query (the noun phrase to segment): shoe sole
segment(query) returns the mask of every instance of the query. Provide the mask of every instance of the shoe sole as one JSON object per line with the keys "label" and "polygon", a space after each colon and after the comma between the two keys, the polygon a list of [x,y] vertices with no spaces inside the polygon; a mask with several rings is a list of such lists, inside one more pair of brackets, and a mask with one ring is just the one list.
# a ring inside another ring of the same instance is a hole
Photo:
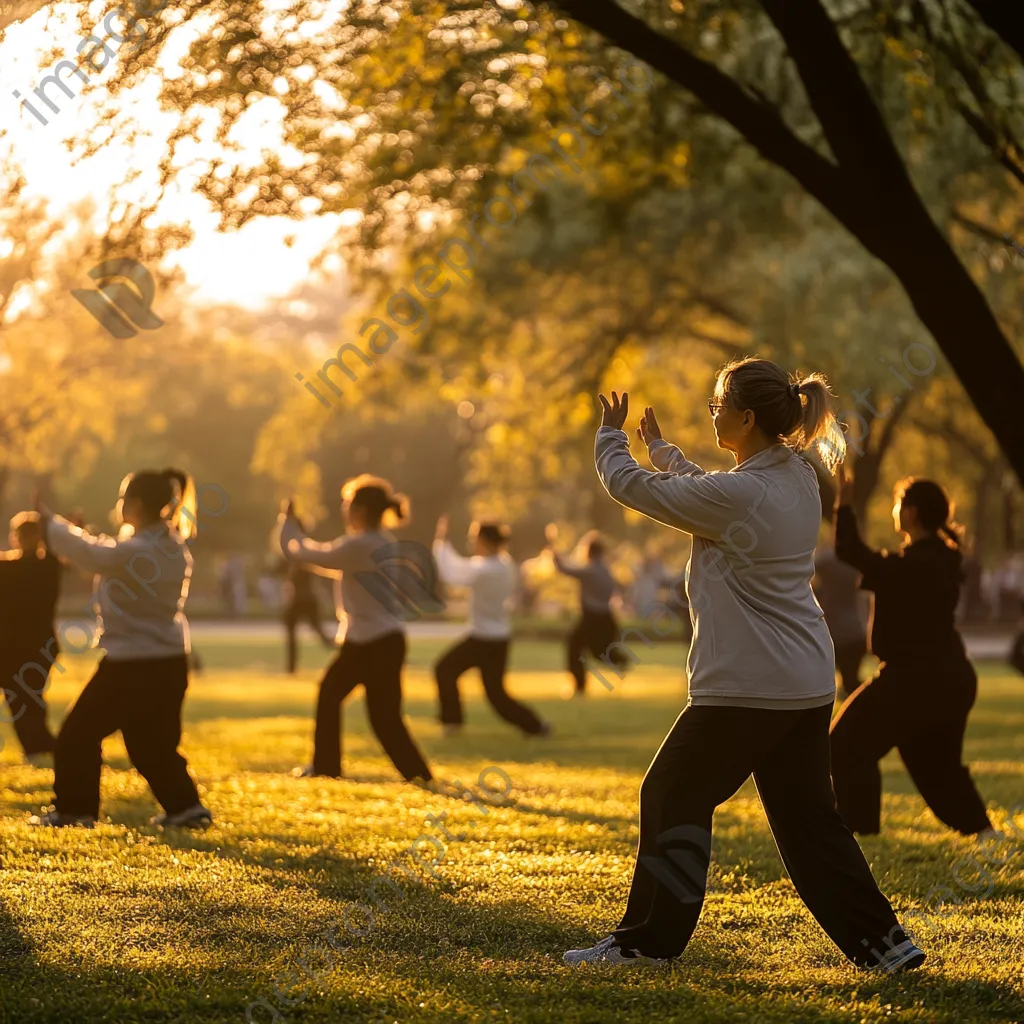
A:
{"label": "shoe sole", "polygon": [[922,951],[913,955],[906,960],[893,967],[888,968],[889,973],[900,973],[905,971],[919,969],[925,962],[928,956]]}

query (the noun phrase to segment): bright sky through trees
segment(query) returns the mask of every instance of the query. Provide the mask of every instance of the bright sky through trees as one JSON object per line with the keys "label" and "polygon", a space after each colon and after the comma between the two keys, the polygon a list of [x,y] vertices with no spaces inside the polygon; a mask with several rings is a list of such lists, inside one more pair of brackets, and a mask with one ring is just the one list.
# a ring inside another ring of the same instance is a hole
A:
{"label": "bright sky through trees", "polygon": [[[151,197],[156,187],[155,169],[176,115],[161,111],[157,99],[159,84],[152,75],[115,99],[122,116],[145,126],[148,136],[130,147],[114,140],[87,157],[69,151],[66,140],[75,135],[82,137],[84,125],[96,123],[109,97],[102,84],[110,76],[113,62],[91,76],[90,88],[66,68],[60,77],[76,95],[71,99],[51,83],[46,93],[60,109],[56,114],[32,93],[60,59],[74,59],[83,36],[74,18],[75,5],[64,4],[9,28],[0,49],[0,145],[12,152],[27,181],[25,199],[45,198],[56,218],[85,198],[98,204],[96,227],[100,231],[111,188],[121,183],[126,165],[140,173],[134,188],[121,189],[120,196]],[[302,223],[284,218],[263,218],[230,235],[216,233],[216,216],[193,189],[194,175],[183,169],[159,208],[160,221],[187,222],[196,234],[193,243],[167,260],[170,266],[181,266],[198,302],[222,302],[257,308],[264,297],[284,295],[307,276],[309,264],[337,229],[339,217],[316,217]],[[281,120],[270,99],[231,136],[241,147],[241,158],[258,159],[262,147],[274,148]],[[160,58],[165,76],[176,77],[176,63],[200,28],[198,20],[178,33],[173,47]],[[206,131],[189,156],[204,161],[218,149]],[[27,98],[49,121],[44,126],[20,104]],[[106,36],[101,23],[109,4],[97,7],[96,35]]]}

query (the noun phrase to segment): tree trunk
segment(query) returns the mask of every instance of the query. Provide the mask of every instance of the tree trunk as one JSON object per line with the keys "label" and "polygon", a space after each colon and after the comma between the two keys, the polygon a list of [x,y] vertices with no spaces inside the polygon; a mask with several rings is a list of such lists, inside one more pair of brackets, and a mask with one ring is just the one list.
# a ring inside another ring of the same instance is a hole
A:
{"label": "tree trunk", "polygon": [[[759,0],[783,39],[837,162],[830,161],[795,137],[775,109],[753,97],[733,79],[660,34],[610,0],[563,0],[557,6],[687,89],[751,143],[764,157],[789,173],[873,254],[888,265],[903,286],[924,326],[930,331],[1022,483],[1024,479],[1024,418],[1017,413],[1024,396],[1024,370],[981,292],[924,206],[888,129],[836,27],[818,0]],[[920,352],[917,372],[926,365]]]}

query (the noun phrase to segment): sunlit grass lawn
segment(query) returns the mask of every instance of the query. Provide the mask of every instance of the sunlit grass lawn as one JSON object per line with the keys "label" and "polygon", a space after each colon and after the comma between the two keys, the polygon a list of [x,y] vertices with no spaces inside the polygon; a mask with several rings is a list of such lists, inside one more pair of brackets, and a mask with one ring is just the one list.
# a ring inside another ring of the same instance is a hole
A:
{"label": "sunlit grass lawn", "polygon": [[[497,721],[480,699],[479,683],[467,681],[469,725],[464,737],[445,741],[434,719],[435,697],[427,669],[440,644],[414,643],[407,680],[407,715],[437,774],[475,787],[481,768],[499,765],[513,781],[511,804],[488,811],[401,783],[367,731],[360,697],[348,706],[345,781],[295,780],[286,772],[308,760],[315,681],[326,654],[307,647],[306,668],[296,681],[279,674],[280,645],[269,640],[230,644],[202,641],[208,672],[194,679],[186,709],[185,750],[217,821],[206,833],[161,833],[146,823],[157,808],[116,739],[105,746],[103,823],[93,831],[29,829],[24,819],[50,800],[50,773],[21,766],[8,725],[3,728],[0,899],[0,1021],[243,1022],[250,1007],[252,1021],[380,1022],[949,1021],[1024,1021],[1024,843],[1004,865],[992,864],[993,892],[977,891],[977,872],[958,864],[971,845],[938,825],[914,791],[895,756],[885,761],[885,835],[863,843],[878,878],[899,909],[920,907],[933,886],[948,885],[963,904],[933,918],[920,934],[931,958],[924,970],[900,978],[857,973],[828,941],[800,902],[785,875],[750,782],[716,818],[714,888],[693,941],[677,967],[665,972],[570,971],[561,963],[562,950],[601,938],[616,923],[627,889],[636,834],[636,794],[645,766],[683,703],[680,646],[661,645],[610,695],[595,682],[590,700],[569,702],[557,646],[524,642],[515,652],[512,688],[555,723],[554,738],[528,741]],[[1024,801],[1024,681],[993,665],[984,675],[966,750],[980,787],[1001,824],[1007,808]],[[342,911],[393,858],[414,873],[396,876],[402,895],[380,884],[375,927],[363,940],[345,932]],[[441,837],[446,853],[434,879],[402,852],[425,831]],[[51,691],[58,721],[91,668],[89,659],[74,659]],[[446,842],[424,819],[441,812],[457,841]]]}

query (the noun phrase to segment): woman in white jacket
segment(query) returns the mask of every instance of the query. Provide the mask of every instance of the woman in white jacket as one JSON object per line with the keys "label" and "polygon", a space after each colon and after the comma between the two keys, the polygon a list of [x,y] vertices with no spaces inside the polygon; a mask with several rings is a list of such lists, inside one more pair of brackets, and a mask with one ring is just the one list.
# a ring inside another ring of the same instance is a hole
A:
{"label": "woman in white jacket", "polygon": [[509,535],[508,527],[494,522],[474,523],[469,536],[476,553],[468,558],[459,555],[447,538],[447,517],[438,520],[433,551],[441,579],[447,584],[466,587],[470,590],[470,620],[468,634],[441,656],[434,667],[439,696],[439,716],[446,735],[457,735],[464,725],[459,686],[459,678],[473,667],[479,670],[487,700],[498,715],[527,735],[547,735],[552,730],[535,713],[508,693],[505,686],[505,675],[512,632],[510,606],[518,581],[517,566],[506,551]]}
{"label": "woman in white jacket", "polygon": [[831,392],[820,374],[798,380],[770,361],[746,358],[721,370],[710,407],[719,446],[732,452],[738,464],[727,472],[706,472],[661,438],[653,410],[647,409],[638,431],[658,472],[642,470],[633,459],[623,430],[629,399],[606,401],[596,444],[596,465],[604,486],[616,501],[694,538],[686,579],[694,632],[688,663],[689,700],[652,762],[640,790],[640,845],[625,913],[616,931],[591,949],[569,951],[564,958],[571,964],[595,962],[626,966],[661,964],[682,954],[697,924],[705,895],[714,808],[729,799],[752,774],[787,871],[808,908],[843,953],[858,966],[898,970],[921,965],[925,954],[908,939],[875,882],[858,844],[838,813],[831,783],[828,732],[835,694],[833,645],[810,585],[822,507],[815,472],[797,452],[815,446],[829,465],[839,461],[844,447],[831,410]]}

